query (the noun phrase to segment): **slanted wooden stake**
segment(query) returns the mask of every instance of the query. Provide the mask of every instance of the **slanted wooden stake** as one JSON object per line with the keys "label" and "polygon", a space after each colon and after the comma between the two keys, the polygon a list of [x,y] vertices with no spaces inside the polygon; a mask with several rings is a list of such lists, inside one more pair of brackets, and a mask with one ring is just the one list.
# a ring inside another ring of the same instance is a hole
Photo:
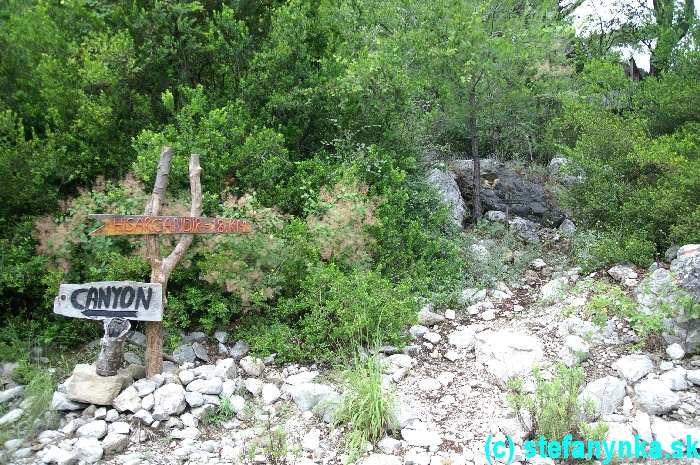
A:
{"label": "slanted wooden stake", "polygon": [[[155,235],[146,236],[146,253],[151,266],[151,283],[161,283],[162,289],[162,305],[165,310],[167,303],[167,285],[169,277],[176,265],[185,255],[193,240],[193,234],[183,234],[172,252],[166,257],[161,257],[159,236]],[[163,200],[168,183],[170,168],[173,152],[170,147],[165,147],[161,153],[152,195],[145,208],[144,216],[156,216],[160,214]],[[146,322],[146,348],[145,355],[146,373],[149,377],[162,372],[162,347],[161,322]],[[201,169],[198,155],[192,153],[189,163],[189,173],[191,192],[191,202],[190,215],[197,218],[202,212],[202,194],[200,177]]]}

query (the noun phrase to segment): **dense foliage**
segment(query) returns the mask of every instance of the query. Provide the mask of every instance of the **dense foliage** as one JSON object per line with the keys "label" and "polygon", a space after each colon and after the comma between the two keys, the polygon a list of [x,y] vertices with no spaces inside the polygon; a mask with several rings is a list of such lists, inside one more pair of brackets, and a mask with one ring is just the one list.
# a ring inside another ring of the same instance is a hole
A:
{"label": "dense foliage", "polygon": [[596,229],[595,237],[582,240],[587,265],[593,267],[627,260],[645,266],[670,246],[700,242],[700,100],[697,67],[691,70],[688,61],[697,64],[698,56],[696,52],[679,60],[678,67],[668,71],[659,79],[650,78],[637,83],[628,81],[618,66],[596,60],[587,65],[580,76],[580,85],[588,94],[609,104],[598,105],[567,99],[560,117],[553,124],[557,132],[565,134],[568,144],[562,148],[573,162],[572,171],[583,178],[583,182],[575,184],[568,193],[568,203],[577,218],[585,224]]}
{"label": "dense foliage", "polygon": [[[149,272],[140,238],[90,237],[90,213],[141,214],[162,146],[171,145],[175,151],[165,214],[187,214],[187,159],[191,152],[201,156],[205,216],[248,218],[256,225],[253,235],[200,238],[170,279],[166,327],[174,344],[181,328],[233,326],[234,337],[247,337],[258,352],[278,352],[282,358],[330,358],[358,343],[401,342],[402,327],[413,320],[419,299],[449,294],[466,282],[479,282],[480,266],[466,266],[462,240],[422,178],[429,155],[467,151],[543,164],[562,150],[585,180],[570,191],[570,206],[578,221],[596,230],[581,246],[595,264],[626,258],[642,263],[669,245],[698,240],[700,85],[695,21],[678,26],[688,37],[664,41],[656,75],[635,83],[625,77],[613,48],[592,47],[592,40],[575,37],[567,8],[548,0],[397,1],[354,0],[222,1],[7,0],[0,5],[0,306],[6,332],[0,332],[0,352],[15,339],[32,338],[41,344],[82,342],[94,324],[51,317],[52,301],[59,283],[126,279],[147,280]],[[671,23],[650,23],[645,36],[664,33]],[[621,37],[609,43],[634,43],[640,36]]]}

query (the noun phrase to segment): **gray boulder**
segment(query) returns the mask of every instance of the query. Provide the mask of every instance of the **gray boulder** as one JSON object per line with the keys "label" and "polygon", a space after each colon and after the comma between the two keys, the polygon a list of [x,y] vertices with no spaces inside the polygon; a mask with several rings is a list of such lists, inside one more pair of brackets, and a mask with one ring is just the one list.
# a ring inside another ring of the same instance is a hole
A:
{"label": "gray boulder", "polygon": [[328,398],[337,395],[333,388],[327,385],[315,383],[300,383],[302,384],[290,385],[286,385],[285,389],[290,395],[301,411],[309,411]]}
{"label": "gray boulder", "polygon": [[245,356],[246,356],[249,351],[249,345],[245,341],[239,340],[234,345],[229,351],[229,353],[235,360],[239,360]]}
{"label": "gray boulder", "polygon": [[533,367],[543,359],[543,345],[540,339],[534,336],[505,330],[497,331],[488,330],[477,334],[475,338],[475,349],[477,361],[485,366],[487,371],[496,377],[502,383],[515,376],[528,375]]}
{"label": "gray boulder", "polygon": [[73,450],[69,451],[54,445],[49,445],[38,454],[39,462],[45,464],[72,465],[76,464],[80,458],[77,451]]}
{"label": "gray boulder", "polygon": [[485,219],[492,222],[498,222],[505,223],[507,220],[507,216],[505,212],[490,210],[485,213],[484,216]]}
{"label": "gray boulder", "polygon": [[75,449],[78,453],[80,463],[89,464],[96,463],[102,458],[104,451],[99,440],[93,437],[80,437],[75,444]]}
{"label": "gray boulder", "polygon": [[219,395],[222,391],[223,387],[223,382],[221,378],[217,377],[214,377],[209,379],[197,379],[193,381],[187,385],[187,391],[196,392],[203,394]]}
{"label": "gray boulder", "polygon": [[680,398],[678,394],[671,390],[669,386],[664,381],[657,379],[647,379],[637,384],[634,389],[636,394],[637,400],[643,409],[650,414],[655,415],[660,415],[671,411],[679,407],[680,403]]}
{"label": "gray boulder", "polygon": [[72,375],[65,381],[66,395],[69,399],[80,402],[99,405],[112,405],[113,401],[121,391],[125,387],[132,383],[132,379],[126,370],[119,370],[118,374],[113,376],[100,376],[96,373],[94,365],[82,364],[75,365]]}
{"label": "gray boulder", "polygon": [[80,437],[85,437],[101,439],[107,434],[107,423],[103,420],[97,420],[86,424],[77,429],[76,434]]}
{"label": "gray boulder", "polygon": [[149,394],[153,393],[158,386],[156,382],[150,379],[146,378],[139,380],[133,384],[134,388],[138,391],[139,396],[143,397]]}
{"label": "gray boulder", "polygon": [[58,392],[54,392],[52,400],[52,410],[65,411],[79,410],[84,408],[85,404],[74,402],[67,398],[65,394],[57,391]]}
{"label": "gray boulder", "polygon": [[105,454],[116,454],[122,452],[127,449],[129,443],[129,439],[128,435],[124,434],[112,433],[108,433],[106,437],[102,441],[102,446]]}
{"label": "gray boulder", "polygon": [[576,335],[568,335],[565,340],[562,348],[559,354],[564,363],[568,366],[574,366],[589,358],[590,350],[590,345],[582,338]]}
{"label": "gray boulder", "polygon": [[475,339],[476,333],[476,329],[472,327],[467,327],[462,329],[456,330],[448,334],[448,340],[449,344],[453,345],[459,348],[470,349],[474,346]]}
{"label": "gray boulder", "polygon": [[443,203],[450,208],[451,218],[455,225],[461,228],[463,226],[465,219],[469,214],[466,207],[459,188],[453,174],[442,171],[438,169],[432,169],[428,174],[426,180],[429,185],[436,189],[440,196]]}
{"label": "gray boulder", "polygon": [[182,413],[186,409],[185,391],[181,385],[173,383],[163,385],[154,392],[154,418],[161,418]]}
{"label": "gray boulder", "polygon": [[576,226],[574,222],[567,218],[560,224],[559,229],[560,232],[565,235],[573,235],[576,231]]}
{"label": "gray boulder", "polygon": [[120,394],[113,400],[112,405],[120,412],[129,411],[133,413],[141,409],[141,398],[139,395],[137,390],[133,386],[129,386]]}
{"label": "gray boulder", "polygon": [[214,338],[220,343],[224,344],[227,342],[228,338],[228,334],[226,331],[218,330],[214,332]]}
{"label": "gray boulder", "polygon": [[446,319],[443,315],[433,312],[433,304],[428,304],[422,308],[419,312],[418,317],[418,321],[419,325],[428,326],[432,326],[442,322]]}
{"label": "gray boulder", "polygon": [[247,356],[240,359],[239,363],[243,371],[248,375],[253,377],[257,377],[261,376],[264,370],[264,362],[256,357],[251,356]]}
{"label": "gray boulder", "polygon": [[611,414],[621,405],[625,396],[625,391],[626,383],[620,379],[612,376],[608,376],[589,382],[579,396],[579,401],[586,403],[591,403],[593,408],[593,412],[586,412],[586,417],[592,420],[602,416]]}
{"label": "gray boulder", "polygon": [[540,289],[540,299],[546,302],[551,302],[563,299],[565,292],[569,286],[568,278],[564,277],[560,277],[552,280],[543,285]]}
{"label": "gray boulder", "polygon": [[634,383],[654,370],[654,362],[646,355],[638,354],[633,355],[627,355],[622,357],[612,364],[612,367],[625,379],[630,383]]}
{"label": "gray boulder", "polygon": [[199,342],[195,342],[192,344],[192,348],[197,358],[206,362],[210,362],[210,359],[207,348],[201,343]]}
{"label": "gray boulder", "polygon": [[0,404],[10,401],[23,394],[24,386],[15,386],[17,387],[10,388],[0,392]]}
{"label": "gray boulder", "polygon": [[[493,210],[505,212],[535,221],[550,226],[557,226],[563,221],[564,216],[553,200],[553,196],[540,184],[529,181],[508,167],[502,162],[492,159],[483,159],[480,164],[481,168],[481,191],[482,207],[484,211]],[[464,199],[469,203],[473,198],[473,160],[454,160],[452,165],[456,180]]]}
{"label": "gray boulder", "polygon": [[174,350],[173,355],[173,359],[179,364],[183,364],[188,362],[193,363],[197,357],[193,348],[191,344],[184,344],[179,346]]}
{"label": "gray boulder", "polygon": [[0,416],[0,426],[4,426],[16,423],[22,416],[25,412],[20,408],[16,408],[11,410],[2,416]]}
{"label": "gray boulder", "polygon": [[628,279],[635,279],[639,276],[634,270],[632,266],[625,264],[620,264],[608,269],[607,273],[614,279],[619,282],[623,282]]}
{"label": "gray boulder", "polygon": [[528,243],[536,244],[539,243],[539,234],[538,236],[539,225],[530,220],[518,217],[515,217],[508,222],[510,229],[519,237],[523,240]]}
{"label": "gray boulder", "polygon": [[700,302],[700,244],[690,244],[684,246],[679,249],[677,257],[671,264],[671,271],[675,276],[680,286],[693,297],[696,301]]}
{"label": "gray boulder", "polygon": [[679,366],[672,369],[660,375],[659,379],[665,383],[671,390],[675,391],[684,390],[689,388],[691,384],[687,378],[687,370],[684,368]]}

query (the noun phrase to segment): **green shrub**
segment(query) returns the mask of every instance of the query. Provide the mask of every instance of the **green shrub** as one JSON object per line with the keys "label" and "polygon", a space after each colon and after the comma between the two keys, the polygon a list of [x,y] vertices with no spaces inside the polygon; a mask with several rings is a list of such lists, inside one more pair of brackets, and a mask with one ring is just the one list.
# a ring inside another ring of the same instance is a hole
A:
{"label": "green shrub", "polygon": [[425,295],[448,293],[463,285],[465,262],[459,240],[458,231],[447,220],[448,210],[439,203],[436,193],[427,188],[423,183],[406,177],[406,172],[397,171],[391,174],[393,181],[387,181],[387,189],[382,195],[383,201],[376,210],[377,224],[369,229],[376,241],[374,256],[379,273],[395,282],[407,281],[416,292]]}
{"label": "green shrub", "polygon": [[576,439],[604,439],[607,432],[607,425],[600,423],[593,431],[582,419],[585,413],[591,409],[593,405],[581,403],[578,399],[578,394],[584,380],[584,370],[580,367],[567,367],[562,364],[557,364],[555,374],[551,380],[544,379],[538,369],[533,370],[536,391],[532,394],[525,393],[522,379],[514,378],[508,382],[509,391],[508,400],[509,405],[514,409],[522,425],[528,433],[529,438],[544,436],[548,440],[560,440],[569,433]]}
{"label": "green shrub", "polygon": [[[24,439],[33,437],[41,423],[36,420],[44,418],[43,424],[57,426],[58,414],[50,408],[51,403],[56,386],[56,380],[53,374],[38,368],[24,364],[13,373],[13,380],[25,385],[24,395],[26,402],[23,406],[23,414],[17,422],[0,427],[0,437],[5,433],[10,433],[9,437]],[[15,374],[21,372],[21,376]]]}
{"label": "green shrub", "polygon": [[606,325],[609,318],[613,316],[624,317],[628,317],[636,313],[636,304],[634,300],[625,294],[621,287],[614,285],[610,285],[604,282],[598,281],[591,287],[592,294],[584,309],[588,317],[592,318],[593,322],[602,327]]}
{"label": "green shrub", "polygon": [[304,358],[329,360],[340,354],[349,354],[359,345],[366,347],[377,342],[399,345],[406,341],[405,329],[416,320],[417,310],[415,301],[406,284],[394,285],[374,271],[355,270],[345,273],[333,264],[313,269],[304,281],[298,295],[281,301],[277,312],[284,320],[294,322]]}
{"label": "green shrub", "polygon": [[289,450],[287,439],[287,434],[284,428],[279,426],[273,427],[272,424],[272,420],[268,417],[266,428],[266,432],[264,436],[264,443],[265,455],[268,463],[272,465],[283,465],[287,464],[287,454]]}
{"label": "green shrub", "polygon": [[570,187],[562,199],[582,225],[600,231],[600,237],[589,245],[588,267],[598,266],[625,259],[646,267],[656,253],[662,253],[669,245],[690,243],[700,240],[697,225],[698,211],[697,193],[700,189],[700,126],[696,123],[687,123],[670,134],[652,138],[648,136],[646,120],[631,116],[626,117],[601,109],[579,107],[570,110],[577,113],[570,118],[576,122],[578,132],[574,147],[566,152],[574,164],[572,168],[581,173],[584,181]]}
{"label": "green shrub", "polygon": [[288,361],[309,359],[310,355],[305,353],[302,348],[296,327],[293,323],[284,322],[271,316],[250,315],[243,318],[239,324],[234,327],[235,338],[247,341],[251,348],[251,353],[260,357],[276,354],[275,360],[283,362]]}
{"label": "green shrub", "polygon": [[245,196],[241,198],[231,198],[225,201],[223,207],[223,217],[246,218],[254,225],[252,233],[243,235],[220,235],[204,239],[196,249],[202,253],[203,259],[200,266],[200,279],[215,285],[233,297],[237,304],[240,313],[247,313],[253,310],[262,311],[273,307],[280,297],[293,295],[297,292],[306,273],[306,267],[320,259],[315,241],[309,240],[310,233],[306,224],[298,219],[290,219],[275,209],[262,207],[253,196]]}
{"label": "green shrub", "polygon": [[603,267],[626,262],[634,263],[642,267],[648,267],[653,261],[658,252],[655,244],[635,233],[621,235],[613,232],[601,232],[591,230],[578,232],[573,239],[572,252],[578,265],[582,267],[584,272],[589,272]]}
{"label": "green shrub", "polygon": [[363,360],[358,359],[351,367],[343,372],[345,388],[340,404],[334,415],[334,423],[347,425],[348,431],[345,436],[344,445],[350,461],[356,460],[365,450],[367,443],[374,443],[387,433],[396,429],[393,392],[387,389],[383,382],[382,362],[374,355]]}

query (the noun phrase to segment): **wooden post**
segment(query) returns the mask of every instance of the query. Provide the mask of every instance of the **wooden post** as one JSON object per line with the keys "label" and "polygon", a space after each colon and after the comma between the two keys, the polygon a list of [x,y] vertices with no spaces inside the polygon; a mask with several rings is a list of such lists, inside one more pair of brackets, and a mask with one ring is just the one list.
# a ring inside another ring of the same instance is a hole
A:
{"label": "wooden post", "polygon": [[[146,237],[146,254],[151,266],[151,282],[161,284],[163,309],[167,307],[167,285],[170,274],[179,261],[183,258],[193,240],[193,234],[183,234],[174,249],[167,258],[161,257],[159,237],[152,235]],[[160,212],[167,185],[173,153],[171,147],[165,147],[161,153],[151,197],[145,208],[144,216],[158,216]],[[146,322],[146,338],[145,365],[147,377],[155,375],[162,371],[162,339],[161,330],[163,325],[159,322]],[[201,169],[198,155],[192,153],[189,164],[189,172],[191,192],[191,216],[195,217],[201,215],[202,207],[202,196],[200,176]]]}

